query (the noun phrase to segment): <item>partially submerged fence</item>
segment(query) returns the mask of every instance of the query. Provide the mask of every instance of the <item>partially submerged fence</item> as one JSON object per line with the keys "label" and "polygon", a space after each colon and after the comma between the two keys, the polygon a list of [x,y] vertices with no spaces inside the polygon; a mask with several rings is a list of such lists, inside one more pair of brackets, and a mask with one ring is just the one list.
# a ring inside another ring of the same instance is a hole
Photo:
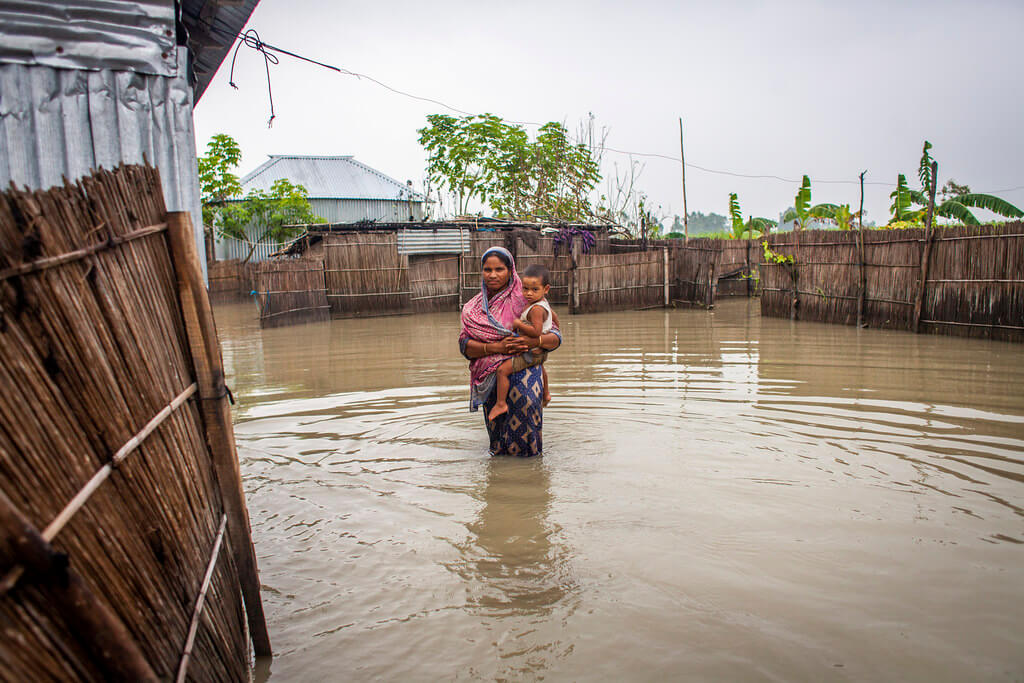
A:
{"label": "partially submerged fence", "polygon": [[762,296],[763,314],[850,324],[899,329],[915,329],[1017,340],[1024,329],[1022,271],[1024,230],[1019,223],[1000,227],[949,228],[936,231],[930,241],[922,230],[877,231],[815,231],[772,234],[767,242],[783,256],[793,255],[795,264],[773,260],[765,263],[763,240],[690,239],[649,241],[608,240],[606,232],[587,254],[579,237],[557,249],[554,235],[531,230],[468,231],[458,240],[463,253],[416,256],[399,254],[395,233],[373,232],[324,236],[327,299],[333,315],[360,315],[455,310],[480,290],[480,256],[493,245],[505,246],[515,255],[520,271],[533,264],[544,264],[552,274],[551,303],[568,305],[571,313],[582,313],[686,304],[711,307],[719,296]]}
{"label": "partially submerged fence", "polygon": [[210,300],[216,303],[232,302],[248,300],[252,291],[256,288],[256,280],[257,264],[252,262],[244,262],[236,259],[208,263],[208,279]]}
{"label": "partially submerged fence", "polygon": [[306,322],[328,320],[330,315],[325,278],[325,266],[322,258],[299,258],[279,262],[263,261],[257,265],[257,301],[261,324],[265,327],[274,327]]}
{"label": "partially submerged fence", "polygon": [[0,412],[0,559],[1,679],[24,680],[243,680],[249,675],[245,617],[257,655],[270,653],[217,340],[188,214],[166,214],[156,170],[143,167],[120,167],[47,192],[10,190],[0,196]]}
{"label": "partially submerged fence", "polygon": [[773,252],[793,260],[762,264],[761,314],[795,319],[1017,341],[1024,341],[1024,222],[994,226],[970,226],[941,228],[929,234],[924,229],[865,231],[813,231],[773,235],[768,241]]}

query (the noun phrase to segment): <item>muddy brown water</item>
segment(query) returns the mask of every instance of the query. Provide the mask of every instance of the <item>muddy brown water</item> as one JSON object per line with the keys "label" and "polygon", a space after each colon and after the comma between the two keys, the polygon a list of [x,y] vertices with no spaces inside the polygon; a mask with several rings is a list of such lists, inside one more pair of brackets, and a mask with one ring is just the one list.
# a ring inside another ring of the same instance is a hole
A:
{"label": "muddy brown water", "polygon": [[456,354],[457,314],[349,320],[261,331],[248,304],[216,308],[235,405],[236,430],[276,659],[259,673],[274,680],[662,680],[669,677],[739,680],[1022,680],[1024,662],[1024,348],[1008,344],[759,318],[756,300],[721,303],[714,311],[684,310],[562,316],[566,344],[548,360],[555,402],[545,411],[545,457],[531,460],[488,457],[481,415],[467,412],[467,364]]}

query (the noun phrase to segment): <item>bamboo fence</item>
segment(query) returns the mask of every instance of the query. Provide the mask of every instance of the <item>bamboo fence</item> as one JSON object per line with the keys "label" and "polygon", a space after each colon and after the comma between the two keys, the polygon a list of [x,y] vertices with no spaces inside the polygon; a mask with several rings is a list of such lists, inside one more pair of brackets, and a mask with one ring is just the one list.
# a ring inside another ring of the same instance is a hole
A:
{"label": "bamboo fence", "polygon": [[329,319],[330,314],[325,277],[325,265],[323,259],[313,258],[279,259],[260,262],[257,268],[257,302],[261,327],[275,327],[307,322],[323,321]]}
{"label": "bamboo fence", "polygon": [[762,264],[761,305],[763,315],[870,327],[908,330],[1024,342],[1024,222],[1010,224],[892,231],[813,231],[773,235],[768,242],[776,253],[793,256],[795,264]]}
{"label": "bamboo fence", "polygon": [[45,192],[11,189],[0,196],[0,411],[0,610],[4,633],[0,641],[0,680],[20,680],[245,680],[249,674],[246,618],[257,655],[270,652],[237,463],[217,342],[188,214],[166,214],[156,169],[124,165]]}
{"label": "bamboo fence", "polygon": [[664,247],[618,254],[578,254],[571,272],[573,298],[569,310],[574,313],[585,313],[616,310],[652,308],[668,305],[671,292],[670,269],[668,249]]}
{"label": "bamboo fence", "polygon": [[323,242],[327,293],[331,314],[337,316],[397,314],[411,312],[413,292],[409,283],[408,260],[397,252],[397,232],[374,232],[367,233],[325,235]]}
{"label": "bamboo fence", "polygon": [[238,259],[212,262],[208,264],[208,278],[210,298],[214,303],[234,302],[248,300],[250,296],[250,292],[257,289],[257,281],[256,277],[257,265],[251,262],[243,263]]}

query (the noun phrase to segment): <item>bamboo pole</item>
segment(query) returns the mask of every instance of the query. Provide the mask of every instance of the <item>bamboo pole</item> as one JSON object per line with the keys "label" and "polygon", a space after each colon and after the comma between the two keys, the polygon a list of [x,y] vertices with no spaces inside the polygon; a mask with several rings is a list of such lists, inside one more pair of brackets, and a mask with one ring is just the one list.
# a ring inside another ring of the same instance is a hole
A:
{"label": "bamboo pole", "polygon": [[937,162],[933,160],[931,168],[931,182],[929,190],[929,202],[926,217],[925,236],[922,254],[917,297],[915,301],[912,330],[915,334],[919,332],[927,281],[932,246],[934,209],[937,180]]}
{"label": "bamboo pole", "polygon": [[52,547],[4,493],[0,490],[0,533],[6,537],[4,545],[10,548],[17,562],[30,570],[30,576],[42,584],[47,595],[51,597],[73,634],[81,641],[108,681],[143,681],[156,683],[159,679],[126,626],[106,603],[98,597],[68,565],[68,557],[55,551]]}
{"label": "bamboo pole", "polygon": [[577,314],[580,304],[580,299],[579,284],[577,281],[577,272],[578,264],[577,260],[578,252],[578,238],[573,236],[571,246],[570,281],[569,283],[570,291],[570,314]]}
{"label": "bamboo pole", "polygon": [[209,299],[203,280],[194,241],[190,215],[186,212],[170,212],[168,216],[170,244],[185,324],[199,388],[201,409],[212,461],[216,472],[225,513],[228,517],[229,536],[239,574],[254,651],[257,656],[270,656],[272,652],[261,600],[258,571],[242,484],[224,378],[223,362]]}
{"label": "bamboo pole", "polygon": [[663,251],[664,294],[664,306],[667,308],[670,304],[669,264],[669,257],[668,248],[664,246]]}
{"label": "bamboo pole", "polygon": [[859,329],[864,326],[863,319],[866,290],[866,275],[864,259],[864,246],[863,223],[862,218],[863,214],[864,192],[864,179],[866,170],[859,175],[860,183],[860,206],[858,214],[858,224],[857,247],[859,278],[859,287],[857,303],[857,317],[856,324]]}
{"label": "bamboo pole", "polygon": [[688,215],[686,198],[685,179],[685,161],[683,143],[683,128],[682,117],[679,118],[680,140],[680,153],[682,184],[683,212],[684,238],[684,244],[688,239]]}

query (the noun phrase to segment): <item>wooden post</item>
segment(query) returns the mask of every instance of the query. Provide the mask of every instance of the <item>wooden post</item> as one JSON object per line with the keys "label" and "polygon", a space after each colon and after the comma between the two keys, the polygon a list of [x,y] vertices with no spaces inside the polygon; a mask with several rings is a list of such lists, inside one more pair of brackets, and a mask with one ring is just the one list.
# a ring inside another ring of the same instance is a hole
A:
{"label": "wooden post", "polygon": [[225,513],[228,518],[228,533],[238,570],[254,651],[257,656],[270,656],[272,652],[261,600],[259,576],[241,478],[225,382],[222,355],[207,291],[204,285],[196,253],[189,212],[170,212],[168,216],[168,230],[184,320],[199,387],[200,406],[206,432],[206,437],[215,471]]}
{"label": "wooden post", "polygon": [[668,307],[670,304],[669,255],[668,247],[664,247],[663,250],[664,272],[664,306]]}
{"label": "wooden post", "polygon": [[570,284],[570,314],[577,314],[580,306],[579,284],[577,281],[577,275],[579,238],[573,236],[571,242]]}
{"label": "wooden post", "polygon": [[863,224],[862,218],[863,214],[864,192],[864,179],[866,171],[860,173],[860,206],[858,214],[858,226],[857,245],[859,277],[859,286],[857,304],[857,319],[856,324],[858,328],[863,327],[865,298],[866,294],[866,272],[864,258],[864,247]]}
{"label": "wooden post", "polygon": [[708,275],[708,281],[706,297],[706,306],[709,310],[714,307],[715,270],[715,263],[713,262],[709,262]]}
{"label": "wooden post", "polygon": [[679,118],[680,138],[680,154],[682,181],[683,214],[684,236],[684,243],[688,242],[688,216],[685,185],[685,161],[683,145],[683,126],[681,117]]}
{"label": "wooden post", "polygon": [[22,581],[35,580],[43,590],[43,594],[51,598],[74,636],[80,640],[98,668],[103,672],[105,679],[113,681],[144,681],[156,683],[159,679],[128,629],[106,602],[99,598],[68,565],[68,557],[55,551],[31,523],[14,505],[4,493],[0,490],[0,534],[4,539],[2,546],[11,552],[11,559],[28,569],[27,578]]}
{"label": "wooden post", "polygon": [[925,237],[921,260],[918,291],[914,307],[912,330],[915,334],[919,332],[920,323],[925,295],[933,237],[933,225],[934,209],[937,180],[937,162],[933,160],[931,168],[931,186],[929,190],[929,202],[926,216]]}
{"label": "wooden post", "polygon": [[463,242],[464,230],[460,226],[459,230],[460,236],[460,240],[458,262],[458,273],[457,292],[458,310],[461,310],[463,306],[463,301],[462,297],[464,284],[464,246]]}

